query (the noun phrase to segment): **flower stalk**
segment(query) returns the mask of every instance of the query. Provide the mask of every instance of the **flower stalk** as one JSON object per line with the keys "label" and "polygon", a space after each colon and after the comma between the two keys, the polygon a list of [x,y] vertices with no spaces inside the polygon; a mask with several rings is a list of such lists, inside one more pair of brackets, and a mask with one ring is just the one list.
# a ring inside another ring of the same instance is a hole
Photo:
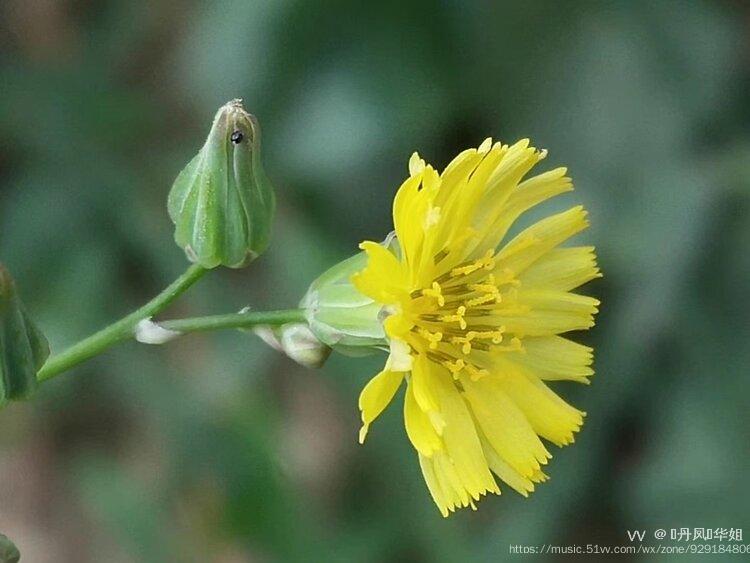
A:
{"label": "flower stalk", "polygon": [[[105,351],[116,344],[134,338],[137,326],[163,310],[203,276],[207,270],[198,265],[192,265],[178,278],[156,297],[134,312],[75,344],[59,354],[53,356],[47,361],[37,375],[38,382],[46,381]],[[169,320],[158,323],[157,327],[176,336],[194,332],[205,332],[224,329],[247,329],[259,326],[279,326],[289,323],[306,321],[304,311],[300,309],[253,312],[246,312]]]}
{"label": "flower stalk", "polygon": [[205,332],[224,329],[247,329],[266,325],[277,326],[289,323],[305,321],[305,312],[301,309],[280,310],[251,312],[246,312],[181,319],[169,320],[158,323],[164,329],[182,334],[197,332]]}
{"label": "flower stalk", "polygon": [[136,325],[141,321],[159,313],[202,277],[208,271],[199,265],[191,265],[185,272],[154,298],[140,308],[121,319],[79,342],[60,353],[51,357],[43,366],[36,376],[40,382],[50,379],[87,360],[101,353],[115,344],[132,338]]}

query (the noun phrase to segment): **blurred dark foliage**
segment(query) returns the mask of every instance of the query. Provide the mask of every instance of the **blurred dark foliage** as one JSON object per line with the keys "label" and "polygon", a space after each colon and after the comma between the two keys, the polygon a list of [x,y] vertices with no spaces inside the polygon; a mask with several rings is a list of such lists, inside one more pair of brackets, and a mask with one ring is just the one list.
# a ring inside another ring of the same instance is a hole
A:
{"label": "blurred dark foliage", "polygon": [[749,536],[750,408],[750,333],[750,116],[747,5],[741,2],[552,1],[500,2],[417,1],[394,3],[284,0],[189,2],[6,0],[0,4],[0,257],[14,275],[30,311],[57,350],[150,298],[185,267],[184,258],[173,240],[164,200],[175,175],[200,146],[216,107],[240,95],[265,128],[267,171],[276,183],[280,207],[271,250],[246,270],[211,274],[168,312],[177,316],[294,305],[317,273],[353,252],[361,238],[381,238],[390,228],[390,202],[413,149],[441,168],[455,153],[490,136],[509,142],[527,136],[551,151],[547,166],[568,165],[578,191],[544,206],[545,214],[582,201],[590,210],[593,227],[579,239],[597,245],[605,277],[587,290],[604,300],[597,328],[582,338],[597,348],[597,373],[590,388],[561,384],[555,388],[589,415],[575,446],[554,452],[549,481],[527,501],[510,491],[444,521],[430,501],[395,405],[374,427],[365,447],[357,446],[357,393],[382,359],[356,360],[334,356],[321,371],[306,371],[241,332],[191,336],[161,348],[128,343],[44,386],[35,401],[0,411],[0,530],[15,541],[27,562],[496,561],[508,558],[508,544],[627,543],[625,529],[687,526],[744,528]]}

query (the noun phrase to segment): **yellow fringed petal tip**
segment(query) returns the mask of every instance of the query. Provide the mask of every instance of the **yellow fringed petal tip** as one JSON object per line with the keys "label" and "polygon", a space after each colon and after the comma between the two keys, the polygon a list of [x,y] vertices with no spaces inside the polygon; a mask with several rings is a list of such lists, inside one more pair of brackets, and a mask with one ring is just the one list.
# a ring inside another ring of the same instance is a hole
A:
{"label": "yellow fringed petal tip", "polygon": [[361,243],[368,257],[367,266],[351,278],[358,290],[383,306],[384,330],[392,345],[387,365],[363,390],[359,401],[363,424],[359,441],[364,441],[368,428],[390,402],[403,381],[407,381],[404,414],[406,432],[415,449],[431,496],[444,517],[461,507],[473,507],[487,492],[500,493],[496,478],[525,497],[548,478],[543,468],[552,457],[542,439],[560,447],[571,443],[586,414],[569,405],[547,386],[547,381],[568,380],[586,383],[592,374],[593,349],[565,338],[562,333],[592,328],[600,301],[571,291],[600,275],[593,246],[560,247],[566,241],[588,226],[587,213],[580,205],[540,221],[506,241],[506,233],[522,213],[545,200],[574,188],[565,167],[527,177],[532,168],[547,155],[523,140],[511,146],[486,140],[477,148],[461,152],[440,175],[415,152],[409,161],[409,174],[394,198],[393,219],[400,250],[399,256],[373,242]]}

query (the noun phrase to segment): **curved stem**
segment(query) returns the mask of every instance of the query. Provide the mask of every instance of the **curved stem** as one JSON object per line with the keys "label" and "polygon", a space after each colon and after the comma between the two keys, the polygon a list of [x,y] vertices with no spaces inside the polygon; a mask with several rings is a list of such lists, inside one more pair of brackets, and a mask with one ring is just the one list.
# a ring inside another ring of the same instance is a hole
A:
{"label": "curved stem", "polygon": [[162,321],[158,323],[161,328],[181,333],[185,333],[223,329],[251,328],[261,325],[272,325],[276,326],[294,322],[305,322],[305,315],[302,309],[283,310],[252,312],[218,315]]}
{"label": "curved stem", "polygon": [[53,356],[46,362],[37,375],[38,381],[45,381],[100,353],[115,344],[131,338],[135,327],[137,323],[160,312],[204,275],[208,271],[199,265],[191,265],[185,272],[153,299],[140,308],[121,319],[70,347],[62,352]]}

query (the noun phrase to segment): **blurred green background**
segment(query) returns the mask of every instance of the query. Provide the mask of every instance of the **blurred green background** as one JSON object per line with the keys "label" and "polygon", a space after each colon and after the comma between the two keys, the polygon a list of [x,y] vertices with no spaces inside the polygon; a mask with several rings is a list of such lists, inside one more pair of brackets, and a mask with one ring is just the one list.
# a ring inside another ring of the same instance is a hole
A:
{"label": "blurred green background", "polygon": [[171,182],[202,142],[217,106],[240,96],[264,126],[266,170],[276,183],[279,207],[272,248],[247,270],[214,272],[167,312],[172,317],[294,305],[316,274],[353,252],[362,238],[381,238],[391,228],[390,202],[413,149],[441,168],[455,153],[490,136],[509,142],[527,136],[551,153],[542,168],[568,165],[578,191],[543,206],[546,214],[582,201],[590,210],[592,227],[577,241],[596,244],[605,276],[587,289],[604,300],[597,327],[583,338],[597,348],[597,374],[589,388],[564,383],[554,388],[589,415],[575,446],[554,452],[549,481],[527,500],[509,490],[445,521],[431,502],[403,428],[398,403],[376,423],[365,446],[358,446],[357,393],[383,360],[333,357],[322,370],[308,371],[238,331],[190,336],[164,347],[125,344],[44,386],[35,401],[0,411],[0,531],[16,541],[27,562],[501,561],[509,558],[509,544],[627,544],[626,529],[742,527],[750,544],[750,412],[747,391],[750,384],[750,137],[749,6],[741,2],[545,1],[502,2],[415,1],[395,3],[290,0],[186,2],[4,0],[0,5],[0,257],[13,273],[30,310],[57,350],[146,301],[184,269],[186,260],[173,242],[165,201]]}

